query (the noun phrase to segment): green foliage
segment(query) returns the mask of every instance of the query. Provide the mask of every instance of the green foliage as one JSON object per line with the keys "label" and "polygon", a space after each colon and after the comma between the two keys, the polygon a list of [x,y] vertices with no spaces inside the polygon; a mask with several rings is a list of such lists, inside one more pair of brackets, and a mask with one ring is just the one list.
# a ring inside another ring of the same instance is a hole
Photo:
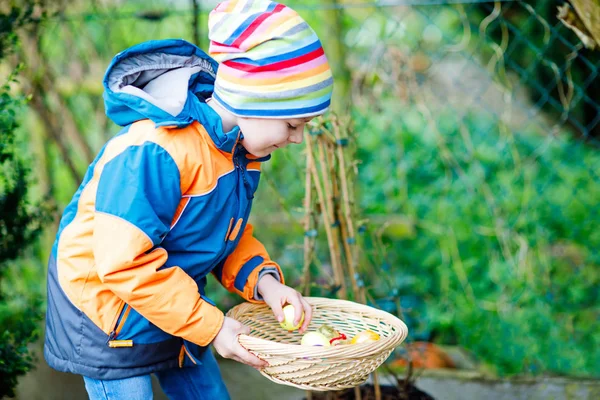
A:
{"label": "green foliage", "polygon": [[[14,271],[8,269],[18,269],[20,264],[10,261],[17,258],[34,241],[41,230],[41,225],[44,221],[41,210],[30,205],[28,199],[28,188],[31,183],[29,177],[30,171],[26,161],[19,153],[15,140],[15,131],[18,126],[18,114],[26,99],[14,96],[10,89],[10,83],[15,81],[16,72],[11,74],[7,83],[0,87],[0,160],[0,396],[13,396],[18,377],[28,371],[32,366],[32,357],[26,345],[37,339],[39,322],[42,316],[41,299],[26,292],[17,292],[10,290],[11,282],[5,282],[8,275],[15,276]],[[21,8],[12,7],[8,14],[0,14],[0,59],[8,53],[16,41],[14,32],[20,24],[24,24],[31,15],[33,5],[29,4]]]}
{"label": "green foliage", "polygon": [[[14,132],[18,125],[16,119],[18,111],[23,105],[24,99],[11,97],[8,83],[0,88],[0,126],[3,133],[0,137],[0,276],[4,267],[3,261],[15,259],[28,244],[32,242],[39,232],[40,226],[35,222],[40,220],[34,215],[36,211],[28,206],[27,192],[29,183],[28,176],[30,171],[25,161],[16,150]],[[0,301],[2,298],[2,293],[0,293]]]}
{"label": "green foliage", "polygon": [[16,28],[25,24],[30,21],[35,7],[35,1],[28,1],[23,4],[18,5],[13,1],[7,5],[7,10],[3,9],[0,13],[0,60],[2,59],[13,49],[17,42]]}
{"label": "green foliage", "polygon": [[[367,274],[377,297],[388,297],[392,291],[401,289],[400,295],[419,296],[427,306],[407,312],[411,318],[423,321],[429,330],[434,330],[443,342],[456,342],[471,350],[501,374],[548,372],[574,374],[596,374],[600,366],[600,334],[595,323],[600,315],[597,286],[600,282],[600,256],[593,250],[600,247],[598,204],[600,200],[598,177],[591,166],[600,164],[600,153],[564,135],[550,139],[542,132],[515,131],[507,138],[501,129],[502,122],[473,111],[459,122],[455,113],[441,111],[434,124],[438,131],[414,109],[405,109],[403,117],[388,127],[358,109],[355,113],[359,138],[359,157],[361,161],[362,207],[366,214],[399,212],[413,229],[397,232],[387,230],[382,237],[387,249],[384,260],[390,271],[380,281],[376,272],[381,263]],[[414,336],[431,334],[415,327]],[[382,114],[376,119],[394,119],[393,114]]]}
{"label": "green foliage", "polygon": [[14,300],[7,302],[0,302],[0,324],[3,328],[0,332],[0,396],[7,396],[11,397],[15,395],[14,390],[17,384],[18,377],[26,373],[32,368],[34,359],[26,344],[35,342],[39,336],[39,321],[43,318],[40,298],[28,300],[23,305]]}
{"label": "green foliage", "polygon": [[38,299],[26,308],[20,308],[14,303],[28,297],[26,293],[16,293],[17,298],[5,294],[6,286],[2,282],[8,273],[7,268],[18,268],[18,264],[7,262],[18,257],[38,235],[41,229],[40,225],[41,219],[36,216],[37,211],[29,207],[27,193],[30,182],[28,178],[29,170],[24,160],[15,152],[14,131],[17,127],[17,109],[23,105],[23,99],[10,97],[8,84],[0,88],[0,129],[3,133],[0,137],[0,333],[0,397],[4,395],[14,396],[13,390],[18,376],[27,372],[32,366],[27,344],[37,339],[37,325],[41,318],[41,305]]}

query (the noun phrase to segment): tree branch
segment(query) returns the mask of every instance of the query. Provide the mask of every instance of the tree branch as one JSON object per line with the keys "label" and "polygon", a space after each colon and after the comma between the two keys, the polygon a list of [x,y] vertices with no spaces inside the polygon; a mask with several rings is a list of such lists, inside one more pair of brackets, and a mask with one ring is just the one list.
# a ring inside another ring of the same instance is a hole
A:
{"label": "tree branch", "polygon": [[200,46],[201,42],[200,41],[200,26],[199,21],[200,11],[199,0],[190,0],[192,1],[193,13],[192,19],[193,37],[193,41],[196,46]]}

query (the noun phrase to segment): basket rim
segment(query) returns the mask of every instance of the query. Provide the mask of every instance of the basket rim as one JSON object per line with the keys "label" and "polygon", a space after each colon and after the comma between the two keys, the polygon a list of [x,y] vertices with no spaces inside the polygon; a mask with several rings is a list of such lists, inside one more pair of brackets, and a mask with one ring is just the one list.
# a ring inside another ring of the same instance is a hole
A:
{"label": "basket rim", "polygon": [[[243,334],[238,337],[240,344],[250,351],[275,356],[310,358],[323,358],[339,360],[373,356],[397,347],[408,336],[408,330],[404,322],[395,316],[389,313],[370,306],[346,300],[334,299],[319,297],[303,297],[312,306],[326,307],[335,305],[336,307],[351,308],[352,310],[346,312],[362,311],[365,317],[379,318],[396,329],[396,333],[386,336],[375,342],[326,347],[310,346],[303,346],[299,344],[287,344]],[[233,307],[226,315],[235,319],[238,313],[245,313],[248,309],[269,307],[263,303],[258,304],[245,302]],[[363,317],[357,315],[358,319]]]}

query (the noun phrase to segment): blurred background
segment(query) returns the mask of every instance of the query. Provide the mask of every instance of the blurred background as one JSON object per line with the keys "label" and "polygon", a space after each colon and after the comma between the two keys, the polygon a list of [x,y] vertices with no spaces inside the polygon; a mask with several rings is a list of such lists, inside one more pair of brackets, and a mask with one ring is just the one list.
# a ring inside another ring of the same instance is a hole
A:
{"label": "blurred background", "polygon": [[[381,384],[413,383],[435,398],[600,398],[600,306],[599,302],[600,268],[600,4],[596,1],[358,0],[288,1],[318,33],[335,74],[334,111],[306,132],[310,144],[282,149],[266,165],[252,215],[256,235],[285,270],[288,284],[311,295],[354,298],[397,315],[409,325],[409,341],[395,352],[381,372]],[[86,0],[64,1],[22,0],[0,6],[0,396],[14,394],[19,398],[83,398],[80,380],[47,370],[42,355],[46,264],[62,210],[70,200],[99,148],[119,130],[104,115],[102,76],[114,54],[149,39],[184,38],[207,50],[207,14],[218,2],[205,0],[137,1]],[[344,152],[335,168],[343,172],[351,193],[346,203],[332,191],[333,204],[350,205],[352,234],[340,232],[340,239],[352,245],[352,269],[339,276],[331,244],[326,203],[314,191],[315,185],[327,186],[327,176],[311,181],[307,170],[323,139],[336,130],[328,150]],[[245,386],[256,388],[256,395],[240,392],[237,398],[269,398],[265,386],[280,398],[303,398],[300,391],[279,392],[258,374],[250,374]],[[224,312],[240,301],[212,282],[208,285],[213,298]],[[229,377],[245,372],[234,366]]]}

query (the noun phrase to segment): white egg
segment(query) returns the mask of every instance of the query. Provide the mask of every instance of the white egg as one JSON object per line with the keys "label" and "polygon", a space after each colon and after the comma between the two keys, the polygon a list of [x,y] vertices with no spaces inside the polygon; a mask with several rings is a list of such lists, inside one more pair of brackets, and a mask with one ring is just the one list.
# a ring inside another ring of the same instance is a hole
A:
{"label": "white egg", "polygon": [[303,337],[301,341],[301,345],[310,346],[320,346],[327,347],[331,346],[329,340],[325,336],[318,332],[307,332]]}

